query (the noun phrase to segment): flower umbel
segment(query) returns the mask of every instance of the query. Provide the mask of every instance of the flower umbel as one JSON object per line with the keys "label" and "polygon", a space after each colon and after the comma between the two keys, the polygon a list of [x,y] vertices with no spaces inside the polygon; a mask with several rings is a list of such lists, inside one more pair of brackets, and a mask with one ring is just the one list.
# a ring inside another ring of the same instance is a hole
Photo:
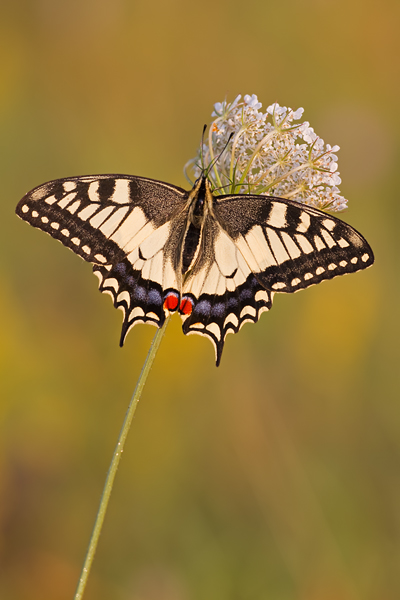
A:
{"label": "flower umbel", "polygon": [[337,145],[332,147],[316,135],[308,121],[300,122],[304,108],[294,110],[288,107],[282,107],[277,103],[269,106],[264,114],[261,110],[262,106],[255,94],[243,96],[238,95],[232,103],[225,101],[216,103],[212,114],[213,120],[210,126],[208,138],[199,149],[197,156],[189,162],[195,178],[199,176],[203,167],[211,163],[226,146],[226,149],[210,171],[209,176],[215,188],[215,193],[241,193],[262,194],[295,200],[322,210],[339,211],[347,208],[347,201],[340,193],[338,186],[341,182],[339,175],[336,152],[340,149]]}

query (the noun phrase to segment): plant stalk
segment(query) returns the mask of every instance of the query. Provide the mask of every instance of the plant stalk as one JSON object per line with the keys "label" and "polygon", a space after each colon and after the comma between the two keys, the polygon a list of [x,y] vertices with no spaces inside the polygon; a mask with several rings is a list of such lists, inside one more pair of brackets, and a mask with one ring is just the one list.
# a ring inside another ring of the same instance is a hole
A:
{"label": "plant stalk", "polygon": [[162,327],[157,330],[145,361],[127,411],[125,417],[112,458],[106,479],[95,522],[88,547],[75,595],[73,600],[82,600],[101,532],[109,501],[115,477],[130,427],[144,386],[170,317],[167,317]]}

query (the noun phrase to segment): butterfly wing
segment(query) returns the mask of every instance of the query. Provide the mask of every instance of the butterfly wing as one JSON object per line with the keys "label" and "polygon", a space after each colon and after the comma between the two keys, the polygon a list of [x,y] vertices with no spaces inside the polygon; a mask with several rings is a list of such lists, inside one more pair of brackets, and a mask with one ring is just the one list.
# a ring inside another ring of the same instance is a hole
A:
{"label": "butterfly wing", "polygon": [[257,279],[266,289],[278,292],[292,293],[336,276],[364,269],[373,264],[374,258],[371,248],[364,238],[353,228],[339,219],[314,208],[285,199],[260,196],[221,196],[215,206],[216,216],[236,245],[251,268]]}
{"label": "butterfly wing", "polygon": [[235,195],[217,197],[213,206],[215,219],[209,218],[204,227],[204,242],[195,266],[183,286],[183,300],[187,296],[192,302],[190,314],[184,316],[183,333],[197,333],[209,337],[215,346],[217,363],[219,364],[226,335],[231,332],[236,333],[245,322],[258,320],[262,312],[271,308],[274,292],[292,293],[336,276],[366,268],[374,262],[372,251],[365,239],[354,229],[342,221],[316,209],[288,200],[263,196]]}
{"label": "butterfly wing", "polygon": [[121,175],[97,175],[56,180],[39,186],[24,196],[15,210],[19,216],[34,226],[45,231],[71,249],[85,260],[92,263],[94,272],[99,278],[101,291],[112,295],[114,306],[124,311],[121,346],[129,329],[138,322],[148,322],[161,327],[164,321],[166,309],[174,310],[178,307],[180,294],[180,247],[186,224],[186,208],[188,193],[181,188],[146,178]]}
{"label": "butterfly wing", "polygon": [[214,218],[208,216],[204,222],[201,243],[197,260],[183,282],[181,313],[183,321],[183,333],[188,334],[199,334],[208,337],[215,347],[217,367],[219,365],[225,339],[228,333],[237,333],[245,322],[256,322],[263,311],[270,310],[273,293],[265,288],[256,278],[242,254],[229,235]]}
{"label": "butterfly wing", "polygon": [[[139,322],[162,326],[166,312],[180,309],[185,334],[195,333],[207,336],[214,344],[219,365],[226,334],[237,332],[245,322],[256,322],[263,311],[270,309],[274,292],[290,293],[336,276],[366,268],[374,262],[373,253],[364,238],[351,227],[340,220],[317,210],[292,201],[264,196],[230,195],[214,198],[212,210],[205,215],[197,250],[184,243],[188,229],[189,193],[175,186],[146,178],[121,175],[97,175],[56,180],[37,187],[26,195],[17,206],[17,214],[32,225],[47,232],[93,265],[93,269],[100,281],[100,291],[111,294],[115,306],[124,311],[121,346],[129,329]],[[190,267],[182,281],[182,270],[186,271],[186,266]],[[195,251],[193,265],[189,256]]]}

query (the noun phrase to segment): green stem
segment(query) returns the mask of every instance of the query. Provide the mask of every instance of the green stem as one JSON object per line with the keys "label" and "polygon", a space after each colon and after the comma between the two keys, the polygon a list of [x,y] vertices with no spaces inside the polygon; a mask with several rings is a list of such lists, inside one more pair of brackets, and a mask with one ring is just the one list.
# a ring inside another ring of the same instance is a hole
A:
{"label": "green stem", "polygon": [[73,600],[81,600],[83,596],[100,535],[112,489],[116,473],[133,417],[149,372],[160,344],[170,317],[167,317],[162,328],[158,329],[154,337],[149,351],[141,372],[124,420],[114,452],[105,483],[95,522],[84,562],[75,595]]}
{"label": "green stem", "polygon": [[274,129],[264,136],[260,142],[259,142],[254,150],[246,167],[239,182],[240,185],[242,185],[247,175],[254,160],[261,149],[263,145],[264,145],[276,134],[276,130]]}

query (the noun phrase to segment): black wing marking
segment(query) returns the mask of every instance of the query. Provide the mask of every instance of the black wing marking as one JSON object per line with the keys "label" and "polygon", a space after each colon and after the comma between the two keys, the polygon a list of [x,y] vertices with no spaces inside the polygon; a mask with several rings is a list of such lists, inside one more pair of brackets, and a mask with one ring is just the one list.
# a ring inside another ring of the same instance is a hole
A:
{"label": "black wing marking", "polygon": [[226,336],[230,333],[237,333],[245,322],[257,322],[261,314],[271,307],[273,293],[265,289],[255,278],[241,253],[226,233],[212,217],[208,216],[203,227],[200,251],[192,269],[184,280],[182,291],[182,302],[180,312],[183,321],[183,333],[188,334],[198,334],[208,337],[215,347],[217,367],[219,365]]}
{"label": "black wing marking", "polygon": [[288,200],[262,196],[242,196],[219,196],[215,205],[215,214],[221,225],[232,238],[261,285],[270,291],[291,293],[337,276],[367,268],[375,262],[372,250],[366,241],[356,230],[339,219],[316,209]]}
{"label": "black wing marking", "polygon": [[121,346],[130,327],[139,322],[146,322],[159,326],[165,321],[165,309],[175,310],[179,304],[180,272],[179,237],[183,237],[185,224],[185,210],[188,193],[182,189],[165,183],[145,178],[122,175],[95,175],[55,180],[42,185],[29,192],[19,203],[16,210],[18,215],[32,225],[48,233],[84,259],[94,265],[93,269],[100,281],[100,291],[111,294],[114,305],[124,311]]}

